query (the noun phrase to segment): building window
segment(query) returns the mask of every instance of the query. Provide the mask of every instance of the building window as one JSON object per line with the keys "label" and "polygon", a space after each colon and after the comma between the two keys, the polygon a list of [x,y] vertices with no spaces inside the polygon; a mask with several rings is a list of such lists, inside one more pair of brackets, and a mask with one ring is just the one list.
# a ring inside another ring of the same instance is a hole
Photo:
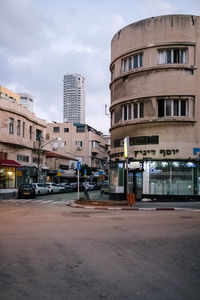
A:
{"label": "building window", "polygon": [[123,111],[122,109],[123,113],[123,121],[126,121],[127,119],[127,117],[128,113],[127,115],[128,106],[126,105],[124,106],[123,107]]}
{"label": "building window", "polygon": [[159,144],[159,136],[142,136],[138,137],[130,137],[129,140],[129,144],[130,146],[135,145],[142,145],[155,144]]}
{"label": "building window", "polygon": [[60,128],[58,127],[53,127],[53,132],[55,133],[59,133],[60,132]]}
{"label": "building window", "polygon": [[21,123],[21,121],[19,120],[17,120],[17,135],[21,136],[20,135]]}
{"label": "building window", "polygon": [[76,128],[76,132],[85,132],[85,126],[77,126]]}
{"label": "building window", "polygon": [[[137,137],[129,137],[129,146],[142,145],[159,144],[159,136],[141,136]],[[124,139],[116,139],[118,140],[114,140],[114,147],[123,147],[124,143]]]}
{"label": "building window", "polygon": [[63,149],[66,145],[66,141],[62,142],[61,143],[61,147],[63,147]]}
{"label": "building window", "polygon": [[69,132],[69,128],[64,128],[64,132]]}
{"label": "building window", "polygon": [[50,136],[47,132],[46,136],[46,140],[49,140],[50,138]]}
{"label": "building window", "polygon": [[187,49],[179,48],[174,48],[176,49],[172,49],[158,50],[158,60],[159,64],[176,64],[180,63],[185,64],[187,63]]}
{"label": "building window", "polygon": [[40,140],[40,139],[42,136],[42,131],[38,129],[36,129],[36,140]]}
{"label": "building window", "polygon": [[178,116],[187,116],[188,114],[188,100],[186,99],[158,99],[158,117]]}
{"label": "building window", "polygon": [[92,147],[95,148],[99,148],[100,146],[99,142],[97,141],[92,141]]}
{"label": "building window", "polygon": [[81,141],[76,141],[75,143],[77,148],[79,149],[82,148],[83,144],[83,142]]}
{"label": "building window", "polygon": [[29,137],[31,141],[32,139],[32,126],[30,126],[29,129]]}
{"label": "building window", "polygon": [[23,122],[22,129],[22,133],[24,139],[25,136],[25,122]]}
{"label": "building window", "polygon": [[15,119],[11,118],[9,120],[9,133],[12,134],[14,133],[14,120]]}
{"label": "building window", "polygon": [[113,65],[111,69],[111,80],[113,80],[115,73],[115,65]]}
{"label": "building window", "polygon": [[17,160],[23,162],[29,162],[29,156],[21,155],[17,155]]}
{"label": "building window", "polygon": [[115,116],[115,111],[114,109],[111,113],[111,125],[114,125],[116,123]]}
{"label": "building window", "polygon": [[6,152],[2,152],[1,150],[0,155],[0,159],[7,159],[7,153]]}
{"label": "building window", "polygon": [[122,108],[122,120],[124,121],[139,118],[143,118],[144,116],[144,103],[142,102],[136,102],[138,103],[127,104],[129,105],[124,105]]}
{"label": "building window", "polygon": [[114,140],[114,147],[123,147],[124,145],[124,139],[116,139],[118,140]]}
{"label": "building window", "polygon": [[141,54],[137,54],[126,58],[122,60],[122,68],[123,72],[126,72],[133,69],[139,68],[143,66],[143,53],[139,53]]}

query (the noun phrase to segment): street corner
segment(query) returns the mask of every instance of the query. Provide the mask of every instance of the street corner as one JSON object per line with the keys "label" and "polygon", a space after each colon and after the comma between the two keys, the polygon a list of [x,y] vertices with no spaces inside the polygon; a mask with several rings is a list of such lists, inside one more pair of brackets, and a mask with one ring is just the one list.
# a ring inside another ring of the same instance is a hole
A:
{"label": "street corner", "polygon": [[105,210],[120,211],[118,210],[127,211],[167,211],[191,211],[200,212],[200,209],[198,208],[194,208],[176,207],[146,207],[128,206],[102,206],[93,204],[91,205],[78,204],[74,202],[67,202],[65,205],[69,206],[73,208],[92,209],[101,210]]}

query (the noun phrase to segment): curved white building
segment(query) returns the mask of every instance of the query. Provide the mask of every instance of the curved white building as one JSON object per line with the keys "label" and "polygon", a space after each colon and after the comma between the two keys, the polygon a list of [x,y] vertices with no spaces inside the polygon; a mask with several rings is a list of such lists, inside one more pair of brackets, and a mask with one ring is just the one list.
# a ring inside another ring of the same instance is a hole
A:
{"label": "curved white building", "polygon": [[[195,198],[200,194],[200,178],[199,165],[200,143],[200,24],[200,16],[184,15],[168,15],[143,20],[129,25],[122,29],[113,37],[111,45],[111,81],[110,85],[111,95],[111,105],[110,109],[112,118],[110,131],[111,135],[111,196],[123,198],[127,188],[128,193],[135,193],[138,199],[145,197],[160,199],[178,199],[184,196]],[[123,174],[124,166],[124,150],[123,145],[125,136],[129,138],[128,155],[129,169],[128,186]]]}

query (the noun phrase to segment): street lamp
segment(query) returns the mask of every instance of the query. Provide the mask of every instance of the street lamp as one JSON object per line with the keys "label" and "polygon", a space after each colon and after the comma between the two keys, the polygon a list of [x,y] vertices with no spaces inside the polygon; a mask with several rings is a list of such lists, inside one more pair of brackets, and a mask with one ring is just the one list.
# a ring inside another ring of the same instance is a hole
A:
{"label": "street lamp", "polygon": [[49,141],[48,142],[43,144],[42,136],[40,135],[38,139],[38,167],[37,178],[37,182],[41,181],[40,180],[40,159],[41,149],[43,148],[48,144],[54,141],[57,141],[61,139],[60,137],[58,138],[53,139]]}

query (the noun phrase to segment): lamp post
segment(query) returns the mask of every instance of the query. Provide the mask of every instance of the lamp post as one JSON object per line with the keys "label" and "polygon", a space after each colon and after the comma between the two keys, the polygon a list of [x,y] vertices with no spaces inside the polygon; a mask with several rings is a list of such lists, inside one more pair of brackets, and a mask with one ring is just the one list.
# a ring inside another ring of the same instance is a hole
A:
{"label": "lamp post", "polygon": [[42,142],[43,142],[42,136],[40,135],[38,139],[38,167],[37,178],[37,182],[41,181],[40,180],[40,161],[41,149],[43,148],[48,144],[54,141],[57,141],[61,139],[62,138],[56,138],[49,141],[43,144]]}

